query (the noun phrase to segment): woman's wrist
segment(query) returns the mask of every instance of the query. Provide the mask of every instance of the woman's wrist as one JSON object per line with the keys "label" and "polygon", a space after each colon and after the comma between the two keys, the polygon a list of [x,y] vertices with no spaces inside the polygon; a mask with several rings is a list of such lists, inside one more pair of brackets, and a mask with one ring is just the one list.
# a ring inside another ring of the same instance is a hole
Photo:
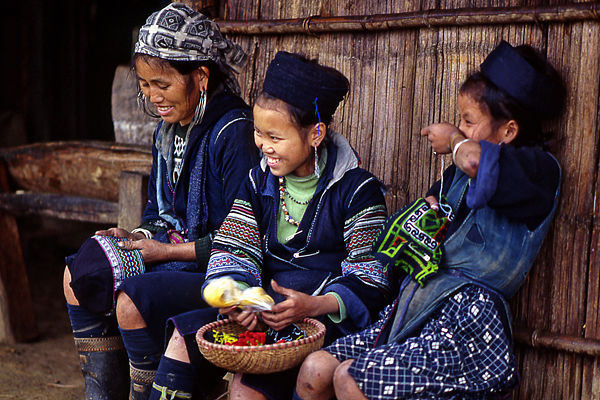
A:
{"label": "woman's wrist", "polygon": [[462,140],[466,138],[459,132],[455,132],[451,135],[450,140],[450,153],[452,153],[457,142]]}

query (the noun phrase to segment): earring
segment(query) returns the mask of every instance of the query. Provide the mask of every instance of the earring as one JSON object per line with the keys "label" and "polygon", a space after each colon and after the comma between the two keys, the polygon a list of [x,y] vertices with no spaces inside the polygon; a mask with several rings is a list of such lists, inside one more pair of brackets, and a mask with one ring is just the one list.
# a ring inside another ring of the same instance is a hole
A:
{"label": "earring", "polygon": [[205,111],[206,105],[206,100],[207,96],[205,91],[201,91],[200,94],[200,98],[196,107],[193,120],[191,126],[194,126],[198,124],[202,121]]}
{"label": "earring", "polygon": [[137,94],[136,99],[137,104],[144,114],[154,118],[160,118],[160,115],[156,113],[151,111],[152,110],[148,105],[148,99],[145,95],[141,89],[140,89]]}
{"label": "earring", "polygon": [[314,157],[315,161],[314,168],[314,173],[315,177],[319,178],[320,177],[319,164],[319,159],[316,145],[314,145]]}

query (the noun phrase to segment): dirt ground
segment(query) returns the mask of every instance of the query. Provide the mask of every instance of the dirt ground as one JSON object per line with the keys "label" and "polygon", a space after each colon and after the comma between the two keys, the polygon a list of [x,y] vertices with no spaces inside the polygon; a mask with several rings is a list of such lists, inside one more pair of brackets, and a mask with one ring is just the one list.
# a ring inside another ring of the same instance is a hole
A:
{"label": "dirt ground", "polygon": [[64,267],[64,256],[74,252],[86,237],[102,226],[98,225],[27,217],[18,219],[23,251],[31,289],[39,336],[32,342],[13,345],[0,344],[0,399],[60,400],[84,399],[84,385],[75,348],[62,293],[62,275]]}

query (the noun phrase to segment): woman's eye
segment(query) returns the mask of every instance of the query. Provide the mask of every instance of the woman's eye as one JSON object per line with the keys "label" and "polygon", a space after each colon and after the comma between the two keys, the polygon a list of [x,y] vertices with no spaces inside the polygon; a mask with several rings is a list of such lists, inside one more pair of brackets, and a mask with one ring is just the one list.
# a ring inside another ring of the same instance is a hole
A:
{"label": "woman's eye", "polygon": [[147,82],[143,81],[139,81],[139,86],[142,88],[147,88],[149,86]]}
{"label": "woman's eye", "polygon": [[157,84],[157,87],[162,90],[166,90],[169,86],[170,85],[162,84]]}
{"label": "woman's eye", "polygon": [[259,131],[255,129],[254,131],[254,135],[259,136],[259,137],[263,135],[259,132]]}
{"label": "woman's eye", "polygon": [[278,137],[273,137],[272,135],[271,139],[273,142],[277,142],[281,139]]}

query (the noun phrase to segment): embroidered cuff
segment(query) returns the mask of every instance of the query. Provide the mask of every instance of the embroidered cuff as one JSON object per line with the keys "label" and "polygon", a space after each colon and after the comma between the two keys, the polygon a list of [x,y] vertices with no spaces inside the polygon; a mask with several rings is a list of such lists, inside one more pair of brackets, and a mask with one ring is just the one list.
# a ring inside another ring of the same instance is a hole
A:
{"label": "embroidered cuff", "polygon": [[337,300],[339,308],[339,312],[337,313],[333,313],[327,314],[331,321],[337,324],[341,322],[346,319],[347,315],[347,311],[344,303],[342,299],[337,293],[333,292],[329,292],[325,294],[328,295],[332,295]]}
{"label": "embroidered cuff", "polygon": [[466,197],[467,206],[472,209],[483,208],[492,197],[497,189],[499,173],[499,160],[501,145],[493,144],[483,140],[480,142],[481,150],[480,160],[476,178],[472,178]]}

